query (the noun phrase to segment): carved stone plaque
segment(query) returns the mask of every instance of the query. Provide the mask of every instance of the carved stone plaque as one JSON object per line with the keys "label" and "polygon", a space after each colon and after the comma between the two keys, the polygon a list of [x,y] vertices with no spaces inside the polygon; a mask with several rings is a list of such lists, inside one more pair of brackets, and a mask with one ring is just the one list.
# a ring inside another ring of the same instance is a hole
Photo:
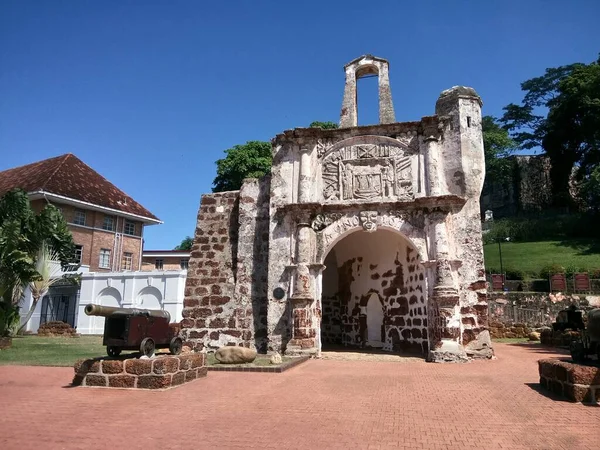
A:
{"label": "carved stone plaque", "polygon": [[378,142],[370,143],[364,137],[361,142],[354,143],[333,150],[324,156],[322,164],[323,188],[323,194],[325,201],[374,200],[381,199],[404,200],[414,200],[412,184],[411,161],[410,156],[406,155],[403,147],[386,142]]}

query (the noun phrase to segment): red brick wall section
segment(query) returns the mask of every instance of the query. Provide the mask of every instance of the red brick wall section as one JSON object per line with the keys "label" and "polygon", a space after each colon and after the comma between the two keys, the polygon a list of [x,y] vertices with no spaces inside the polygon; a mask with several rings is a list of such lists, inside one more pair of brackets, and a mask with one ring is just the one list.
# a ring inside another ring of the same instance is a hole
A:
{"label": "red brick wall section", "polygon": [[235,276],[237,263],[239,191],[203,195],[197,219],[197,225],[187,273],[181,335],[186,345],[197,351],[205,349],[215,349],[225,345],[238,345],[249,346],[253,335],[250,330],[252,309],[241,305],[235,298]]}
{"label": "red brick wall section", "polygon": [[104,358],[81,360],[77,361],[74,366],[75,375],[72,384],[76,386],[122,388],[153,389],[168,389],[207,375],[207,369],[205,365],[205,354],[193,354],[173,356],[161,356],[150,359],[139,359],[135,358],[121,359]]}

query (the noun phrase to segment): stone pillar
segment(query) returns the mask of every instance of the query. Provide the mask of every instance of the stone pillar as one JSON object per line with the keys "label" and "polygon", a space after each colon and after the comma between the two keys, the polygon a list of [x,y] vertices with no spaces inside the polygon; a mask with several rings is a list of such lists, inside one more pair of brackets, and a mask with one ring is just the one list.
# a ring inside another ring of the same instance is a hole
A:
{"label": "stone pillar", "polygon": [[466,354],[460,342],[460,312],[459,308],[460,299],[457,287],[452,275],[453,267],[456,262],[450,258],[450,247],[446,219],[448,213],[440,212],[435,212],[430,214],[430,233],[431,239],[434,243],[435,255],[435,262],[431,265],[434,272],[432,295],[430,303],[430,320],[434,321],[434,327],[430,351],[428,359],[434,361],[461,361],[467,359]]}
{"label": "stone pillar", "polygon": [[298,199],[299,203],[308,203],[311,199],[312,177],[311,150],[307,147],[301,147],[300,148],[299,180],[298,193]]}
{"label": "stone pillar", "polygon": [[425,165],[427,172],[427,182],[425,188],[427,196],[437,196],[442,195],[442,177],[443,167],[441,167],[443,161],[440,154],[439,136],[437,128],[431,127],[425,127],[423,136],[423,140],[425,148],[424,152],[425,156]]}
{"label": "stone pillar", "polygon": [[290,298],[292,315],[292,335],[286,349],[286,355],[314,354],[317,352],[315,315],[314,304],[315,296],[313,275],[310,268],[312,256],[311,254],[313,231],[308,221],[301,220],[297,229],[296,254],[296,267],[293,293]]}
{"label": "stone pillar", "polygon": [[379,100],[379,116],[380,124],[395,123],[395,115],[393,105],[389,80],[389,66],[386,61],[385,65],[384,63],[379,64],[378,88]]}
{"label": "stone pillar", "polygon": [[356,72],[354,66],[345,66],[345,83],[344,94],[340,118],[340,128],[353,127],[357,127],[357,107],[356,84]]}

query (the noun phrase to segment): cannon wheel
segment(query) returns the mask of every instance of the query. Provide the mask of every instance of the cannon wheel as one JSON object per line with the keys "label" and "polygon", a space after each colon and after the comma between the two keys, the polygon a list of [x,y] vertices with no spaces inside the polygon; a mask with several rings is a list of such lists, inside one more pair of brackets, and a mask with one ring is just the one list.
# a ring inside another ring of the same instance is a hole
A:
{"label": "cannon wheel", "polygon": [[183,343],[182,339],[178,337],[174,337],[171,341],[169,347],[171,354],[176,355],[180,354],[182,349]]}
{"label": "cannon wheel", "polygon": [[585,360],[585,356],[586,354],[583,342],[577,341],[572,341],[570,347],[570,351],[573,362],[577,363],[581,363]]}
{"label": "cannon wheel", "polygon": [[154,354],[155,348],[155,343],[152,338],[144,338],[141,343],[140,346],[140,353],[148,357],[150,357]]}
{"label": "cannon wheel", "polygon": [[118,347],[114,346],[108,346],[107,348],[107,352],[108,356],[113,357],[118,357],[121,353],[122,349]]}

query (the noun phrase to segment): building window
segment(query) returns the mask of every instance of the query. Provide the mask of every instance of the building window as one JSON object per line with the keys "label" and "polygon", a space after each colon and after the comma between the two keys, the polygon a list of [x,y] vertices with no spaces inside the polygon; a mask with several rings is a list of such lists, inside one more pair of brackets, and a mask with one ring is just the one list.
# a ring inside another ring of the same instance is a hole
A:
{"label": "building window", "polygon": [[133,253],[125,252],[123,253],[122,264],[122,269],[125,270],[132,270]]}
{"label": "building window", "polygon": [[155,262],[155,269],[158,270],[163,270],[163,267],[164,263],[163,259],[156,259]]}
{"label": "building window", "polygon": [[188,269],[189,261],[188,259],[182,259],[180,262],[180,266],[182,270],[186,270]]}
{"label": "building window", "polygon": [[77,264],[81,264],[83,251],[83,246],[81,245],[75,245],[75,249],[74,262]]}
{"label": "building window", "polygon": [[108,249],[102,249],[100,250],[99,261],[99,267],[102,268],[110,268],[110,259],[111,251]]}
{"label": "building window", "polygon": [[102,227],[102,229],[109,231],[114,231],[114,217],[105,215]]}
{"label": "building window", "polygon": [[136,229],[135,222],[134,222],[127,220],[125,221],[124,230],[124,234],[129,235],[136,235]]}
{"label": "building window", "polygon": [[86,212],[82,210],[78,210],[76,209],[74,214],[73,223],[73,224],[80,225],[84,225],[85,227],[86,221]]}

